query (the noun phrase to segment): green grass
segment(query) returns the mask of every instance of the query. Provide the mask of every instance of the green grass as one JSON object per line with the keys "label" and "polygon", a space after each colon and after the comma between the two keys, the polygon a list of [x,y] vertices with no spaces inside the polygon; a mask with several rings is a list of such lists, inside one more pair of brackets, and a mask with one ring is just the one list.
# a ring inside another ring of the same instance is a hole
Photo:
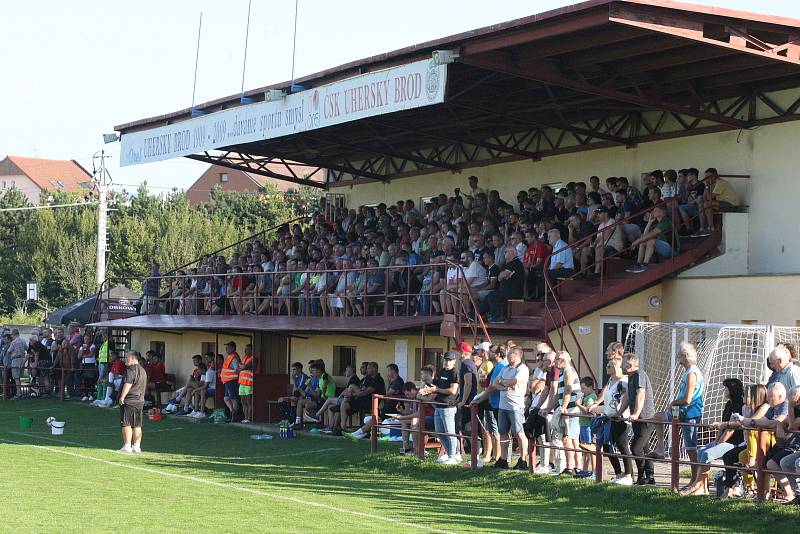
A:
{"label": "green grass", "polygon": [[[251,441],[251,429],[172,418],[145,424],[144,454],[132,457],[113,452],[120,444],[117,411],[93,408],[75,402],[39,401],[7,401],[0,404],[0,453],[5,460],[4,476],[0,478],[3,511],[0,532],[105,532],[127,530],[142,532],[347,532],[609,532],[718,532],[793,531],[800,522],[800,511],[776,505],[756,506],[751,503],[698,497],[679,497],[661,489],[614,487],[585,481],[511,472],[473,471],[395,455],[395,445],[381,445],[383,453],[369,456],[368,444],[323,437],[300,437],[290,440]],[[50,414],[68,423],[64,437],[52,437],[43,420]],[[19,430],[19,415],[35,417],[31,431]]]}

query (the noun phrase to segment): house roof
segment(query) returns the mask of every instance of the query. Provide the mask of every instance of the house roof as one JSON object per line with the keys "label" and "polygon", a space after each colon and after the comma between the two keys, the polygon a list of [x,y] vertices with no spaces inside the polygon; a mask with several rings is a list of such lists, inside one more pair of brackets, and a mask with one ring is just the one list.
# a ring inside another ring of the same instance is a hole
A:
{"label": "house roof", "polygon": [[81,184],[91,183],[92,175],[75,160],[59,160],[14,156],[9,155],[6,159],[23,174],[36,184],[40,189],[76,191],[85,187]]}

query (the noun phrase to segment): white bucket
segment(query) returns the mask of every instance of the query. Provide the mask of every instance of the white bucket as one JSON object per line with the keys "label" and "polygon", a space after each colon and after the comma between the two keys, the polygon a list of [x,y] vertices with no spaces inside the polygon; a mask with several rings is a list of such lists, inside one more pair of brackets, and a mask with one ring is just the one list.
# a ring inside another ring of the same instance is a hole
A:
{"label": "white bucket", "polygon": [[64,431],[65,422],[52,421],[51,426],[52,435],[63,435]]}

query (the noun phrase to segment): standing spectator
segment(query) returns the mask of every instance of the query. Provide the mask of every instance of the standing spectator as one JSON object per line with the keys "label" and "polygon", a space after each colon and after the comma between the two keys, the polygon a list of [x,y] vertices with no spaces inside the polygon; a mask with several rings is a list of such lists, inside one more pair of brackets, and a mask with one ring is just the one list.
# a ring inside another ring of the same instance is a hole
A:
{"label": "standing spectator", "polygon": [[618,412],[621,417],[627,408],[630,413],[628,420],[632,423],[633,435],[631,450],[632,454],[637,457],[636,462],[638,473],[635,485],[655,485],[654,465],[651,459],[640,459],[646,456],[649,442],[654,430],[653,424],[643,420],[649,420],[655,416],[653,389],[650,379],[646,372],[639,367],[640,361],[638,355],[632,353],[624,354],[622,366],[623,371],[628,378],[627,394]]}
{"label": "standing spectator", "polygon": [[[698,429],[697,425],[701,424],[704,402],[705,384],[703,375],[697,364],[697,353],[695,347],[690,343],[681,341],[676,356],[679,364],[683,367],[683,371],[677,396],[670,406],[679,408],[679,422],[688,423],[692,426],[685,426],[681,428],[685,450],[692,462],[697,462]],[[658,458],[664,458],[664,442],[665,424],[657,424],[657,432],[656,449],[653,454]],[[662,421],[672,421],[672,411],[666,413],[656,414],[655,419]],[[698,466],[692,465],[692,480],[697,478]]]}
{"label": "standing spectator", "polygon": [[153,262],[151,266],[151,273],[144,283],[144,294],[142,300],[142,305],[140,311],[141,315],[157,313],[158,308],[158,300],[160,293],[160,287],[161,279],[160,266],[157,262]]}
{"label": "standing spectator", "polygon": [[21,398],[21,379],[23,367],[26,361],[27,343],[21,337],[18,329],[11,329],[10,335],[11,339],[4,359],[7,366],[11,368],[11,376],[16,386],[14,398]]}
{"label": "standing spectator", "polygon": [[[554,474],[561,471],[550,469],[550,458],[555,454],[559,467],[563,466],[563,451],[552,449],[548,446],[560,439],[557,428],[553,423],[553,416],[548,407],[550,401],[556,394],[556,387],[562,370],[555,366],[556,354],[546,343],[539,343],[536,350],[542,359],[542,370],[546,372],[545,379],[545,386],[536,404],[532,409],[538,410],[538,416],[534,423],[534,439],[541,438],[543,446],[540,465],[536,467],[534,471],[539,474]],[[554,458],[553,463],[557,463]]]}
{"label": "standing spectator", "polygon": [[[483,418],[483,453],[482,462],[487,463],[493,458],[496,462],[500,457],[501,451],[499,437],[498,421],[497,421],[500,399],[500,391],[494,390],[482,396],[482,405],[484,405]],[[484,392],[498,378],[502,370],[508,363],[506,357],[506,353],[497,349],[489,353],[493,366],[487,377],[486,386]]]}
{"label": "standing spectator", "polygon": [[[604,415],[610,419],[611,429],[611,442],[603,444],[603,450],[607,453],[613,453],[611,446],[612,442],[623,456],[621,466],[619,457],[615,455],[609,456],[609,460],[615,473],[615,477],[610,482],[630,487],[634,482],[632,477],[633,469],[633,463],[630,457],[630,440],[627,423],[623,420],[629,416],[629,411],[625,410],[620,414],[620,408],[627,394],[628,386],[627,377],[623,373],[620,359],[609,359],[606,365],[606,370],[608,377],[606,384],[599,396],[596,404],[590,407],[590,413],[598,415]],[[624,464],[624,472],[621,468]]]}
{"label": "standing spectator", "polygon": [[241,361],[236,349],[236,345],[234,341],[230,341],[225,344],[226,357],[219,375],[224,387],[224,402],[230,413],[230,417],[227,422],[234,421],[238,413],[239,406],[238,399],[238,376],[241,365]]}
{"label": "standing spectator", "polygon": [[458,379],[455,369],[457,355],[452,351],[447,351],[443,358],[443,367],[437,372],[432,385],[421,388],[419,392],[423,396],[435,394],[435,402],[447,405],[436,405],[434,419],[436,432],[450,434],[446,436],[439,436],[445,448],[445,454],[439,457],[437,461],[450,465],[455,465],[461,462],[462,458],[460,453],[458,440],[454,435],[456,431],[455,423],[456,409],[455,402],[458,392]]}
{"label": "standing spectator", "polygon": [[742,430],[733,430],[730,425],[733,413],[741,414],[744,403],[744,391],[742,382],[735,378],[728,378],[723,381],[724,395],[727,400],[723,410],[722,421],[712,423],[710,427],[717,430],[716,438],[711,442],[698,448],[698,462],[705,464],[698,471],[696,479],[691,481],[689,487],[682,493],[685,494],[708,495],[708,481],[711,461],[721,458],[728,452],[744,441]]}
{"label": "standing spectator", "polygon": [[83,392],[82,401],[94,401],[92,393],[96,382],[97,375],[96,366],[96,346],[92,343],[92,339],[91,335],[87,334],[83,338],[83,342],[78,350],[77,357],[80,371],[75,377],[80,386],[76,386],[76,389]]}
{"label": "standing spectator", "polygon": [[587,416],[580,418],[580,433],[579,438],[580,448],[587,452],[582,453],[582,468],[577,474],[577,476],[584,477],[591,477],[594,471],[594,450],[589,409],[597,400],[597,395],[595,391],[595,380],[590,376],[581,378],[580,385],[583,396],[577,405],[582,416]]}
{"label": "standing spectator", "polygon": [[[477,367],[472,359],[472,346],[466,342],[462,341],[457,348],[461,358],[459,363],[458,378],[459,384],[457,404],[458,414],[456,425],[459,434],[467,435],[467,428],[471,421],[471,414],[470,405],[478,392],[478,371]],[[470,433],[478,430],[470,428]]]}
{"label": "standing spectator", "polygon": [[136,351],[126,352],[125,359],[126,370],[123,381],[123,385],[119,400],[121,412],[121,418],[123,445],[119,452],[128,454],[141,452],[142,426],[144,399],[147,381],[145,370],[139,363],[140,353]]}
{"label": "standing spectator", "polygon": [[516,438],[519,446],[520,457],[513,469],[518,470],[528,470],[528,465],[526,459],[528,448],[528,441],[523,428],[524,421],[525,395],[528,383],[529,371],[523,360],[522,348],[514,347],[508,351],[508,364],[502,368],[497,377],[482,395],[490,394],[494,391],[500,391],[498,418],[501,451],[500,458],[494,463],[492,467],[503,469],[508,469],[512,455],[513,445],[513,439]]}
{"label": "standing spectator", "polygon": [[549,411],[554,409],[554,419],[561,435],[566,459],[566,467],[560,474],[577,475],[576,455],[575,450],[579,449],[579,439],[580,431],[579,420],[577,416],[580,412],[577,406],[577,401],[580,395],[580,380],[571,362],[571,357],[567,351],[559,351],[556,356],[555,365],[561,372],[556,384],[555,395],[551,397]]}
{"label": "standing spectator", "polygon": [[251,423],[253,418],[253,394],[254,372],[256,368],[256,362],[253,355],[253,348],[250,343],[245,346],[245,353],[240,365],[238,380],[238,392],[242,407],[243,415],[242,423],[247,424]]}
{"label": "standing spectator", "polygon": [[[38,336],[35,335],[30,337],[29,348],[32,358],[31,366],[33,374],[39,382],[39,397],[45,397],[49,396],[50,390],[50,376],[53,365],[52,354],[49,349],[49,347],[44,345]],[[52,342],[52,338],[48,341]]]}

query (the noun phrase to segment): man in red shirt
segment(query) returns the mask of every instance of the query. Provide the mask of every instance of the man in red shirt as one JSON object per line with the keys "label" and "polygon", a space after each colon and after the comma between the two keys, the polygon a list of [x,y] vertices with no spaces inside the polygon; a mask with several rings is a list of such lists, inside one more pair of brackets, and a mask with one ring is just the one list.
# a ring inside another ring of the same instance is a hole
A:
{"label": "man in red shirt", "polygon": [[526,239],[528,243],[527,251],[523,257],[523,264],[527,271],[527,284],[528,298],[539,298],[538,290],[542,285],[543,267],[543,263],[546,257],[550,252],[550,247],[546,242],[540,239],[534,230],[528,230],[526,233]]}
{"label": "man in red shirt", "polygon": [[166,390],[167,386],[165,378],[165,367],[161,359],[159,354],[151,350],[146,353],[147,361],[145,368],[148,377],[147,388],[147,392],[154,397],[154,403],[157,407],[161,406],[160,392]]}

